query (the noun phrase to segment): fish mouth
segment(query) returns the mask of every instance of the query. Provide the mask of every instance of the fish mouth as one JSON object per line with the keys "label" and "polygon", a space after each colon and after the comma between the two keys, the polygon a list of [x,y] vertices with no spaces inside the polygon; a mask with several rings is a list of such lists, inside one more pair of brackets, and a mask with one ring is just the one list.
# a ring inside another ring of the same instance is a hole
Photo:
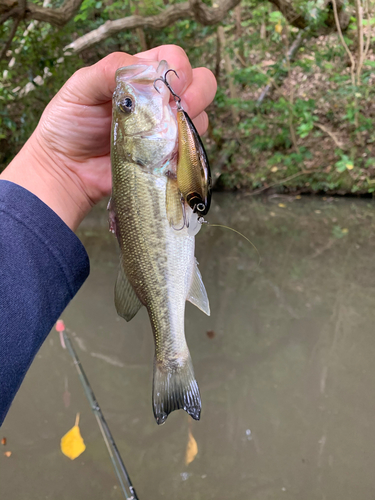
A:
{"label": "fish mouth", "polygon": [[155,79],[163,75],[168,69],[168,65],[167,61],[163,60],[159,62],[154,61],[150,60],[142,60],[142,63],[129,66],[121,67],[116,70],[115,77],[116,81],[125,81],[130,80],[135,81],[138,83],[153,83]]}

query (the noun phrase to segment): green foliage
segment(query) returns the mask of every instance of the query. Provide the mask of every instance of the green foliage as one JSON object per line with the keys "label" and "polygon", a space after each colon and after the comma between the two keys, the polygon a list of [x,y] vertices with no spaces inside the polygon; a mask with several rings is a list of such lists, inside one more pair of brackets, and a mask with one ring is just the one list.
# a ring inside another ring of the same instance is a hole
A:
{"label": "green foliage", "polygon": [[[373,126],[375,115],[374,56],[371,47],[365,58],[361,78],[353,85],[346,52],[335,33],[307,39],[293,62],[287,63],[285,57],[299,31],[290,26],[282,14],[269,3],[256,0],[242,0],[241,5],[241,28],[239,32],[237,15],[232,10],[223,21],[226,43],[225,51],[230,57],[233,71],[228,75],[224,59],[224,49],[218,54],[216,26],[202,26],[192,19],[183,19],[162,30],[144,29],[144,37],[149,48],[163,44],[177,44],[184,48],[194,66],[206,66],[219,73],[217,97],[209,110],[211,126],[206,143],[218,183],[220,187],[261,189],[279,182],[277,189],[294,191],[356,193],[375,193],[375,130]],[[73,40],[99,27],[107,21],[132,15],[151,16],[164,11],[171,3],[164,0],[145,0],[125,2],[118,0],[84,0],[72,21],[59,30],[46,23],[36,23],[24,37],[27,22],[21,21],[11,47],[16,61],[9,67],[10,56],[0,62],[0,145],[0,164],[5,165],[22,146],[34,129],[45,106],[74,71],[85,65],[92,64],[112,51],[120,50],[134,54],[143,49],[137,30],[120,32],[80,54],[61,59],[64,54],[63,48]],[[293,0],[291,5],[309,24],[309,34],[316,34],[333,14],[321,0]],[[346,43],[356,58],[357,26],[354,9],[347,3],[345,7],[352,16],[348,29],[344,33]],[[0,26],[0,41],[5,44],[12,26],[12,19]],[[259,106],[258,98],[269,83],[276,87]],[[20,99],[18,92],[32,81],[35,89]],[[363,20],[364,30],[375,24],[374,11],[368,19]],[[38,86],[38,75],[44,79],[43,85]],[[235,96],[229,92],[230,83],[235,89]],[[61,5],[61,0],[55,0],[52,7]]]}
{"label": "green foliage", "polygon": [[340,157],[340,160],[335,163],[335,165],[337,172],[342,173],[346,171],[347,170],[352,170],[354,167],[352,160],[345,154],[341,153],[339,153]]}

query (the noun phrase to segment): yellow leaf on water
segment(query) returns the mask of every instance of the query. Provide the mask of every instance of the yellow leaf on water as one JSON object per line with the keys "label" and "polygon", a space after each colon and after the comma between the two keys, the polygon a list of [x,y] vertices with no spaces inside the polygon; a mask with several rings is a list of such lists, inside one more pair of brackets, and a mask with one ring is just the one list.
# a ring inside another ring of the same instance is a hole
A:
{"label": "yellow leaf on water", "polygon": [[280,203],[277,205],[281,208],[285,208],[287,206],[285,204],[281,203]]}
{"label": "yellow leaf on water", "polygon": [[79,456],[85,451],[86,447],[82,438],[78,424],[79,424],[79,414],[77,414],[76,421],[74,427],[65,434],[61,440],[61,452],[72,460],[73,460]]}
{"label": "yellow leaf on water", "polygon": [[198,452],[198,447],[196,441],[193,436],[190,429],[189,430],[188,442],[187,446],[185,458],[185,464],[188,465],[194,460]]}

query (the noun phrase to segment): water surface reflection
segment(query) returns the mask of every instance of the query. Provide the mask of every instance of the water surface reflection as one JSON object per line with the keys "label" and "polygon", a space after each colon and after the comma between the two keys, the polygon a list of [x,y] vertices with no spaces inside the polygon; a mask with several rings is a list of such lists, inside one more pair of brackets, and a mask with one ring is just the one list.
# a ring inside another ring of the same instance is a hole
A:
{"label": "water surface reflection", "polygon": [[[247,235],[257,246],[262,258],[260,267],[252,247],[230,231],[204,227],[197,238],[197,255],[211,305],[210,319],[188,303],[186,318],[186,332],[203,401],[202,420],[194,423],[184,412],[173,412],[164,426],[158,428],[153,419],[151,400],[153,344],[147,313],[143,309],[129,325],[116,316],[112,298],[117,266],[117,243],[107,229],[105,205],[98,207],[79,231],[91,259],[91,275],[63,317],[141,499],[217,500],[322,499],[365,499],[374,497],[375,481],[372,465],[375,459],[375,332],[375,205],[368,201],[280,198],[257,200],[244,196],[216,194],[209,220],[234,227]],[[12,457],[0,456],[0,489],[2,499],[122,499],[101,435],[66,350],[62,350],[56,333],[52,331],[31,368],[0,432],[7,438]],[[88,450],[73,463],[60,453],[59,440],[74,423],[76,412],[81,412],[81,428]],[[184,464],[189,425],[199,447],[198,456],[188,467]]]}

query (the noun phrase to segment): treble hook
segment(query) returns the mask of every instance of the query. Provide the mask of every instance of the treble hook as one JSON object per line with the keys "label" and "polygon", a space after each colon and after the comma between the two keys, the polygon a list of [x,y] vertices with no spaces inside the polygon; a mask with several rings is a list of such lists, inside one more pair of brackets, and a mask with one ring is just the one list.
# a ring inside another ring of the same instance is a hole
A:
{"label": "treble hook", "polygon": [[181,97],[176,94],[171,87],[166,78],[168,73],[172,72],[179,78],[178,74],[177,73],[174,69],[170,69],[165,73],[164,77],[160,77],[154,80],[153,85],[155,89],[159,94],[160,92],[156,86],[156,82],[159,81],[163,82],[167,87],[174,98],[176,104],[178,109],[181,109]]}

